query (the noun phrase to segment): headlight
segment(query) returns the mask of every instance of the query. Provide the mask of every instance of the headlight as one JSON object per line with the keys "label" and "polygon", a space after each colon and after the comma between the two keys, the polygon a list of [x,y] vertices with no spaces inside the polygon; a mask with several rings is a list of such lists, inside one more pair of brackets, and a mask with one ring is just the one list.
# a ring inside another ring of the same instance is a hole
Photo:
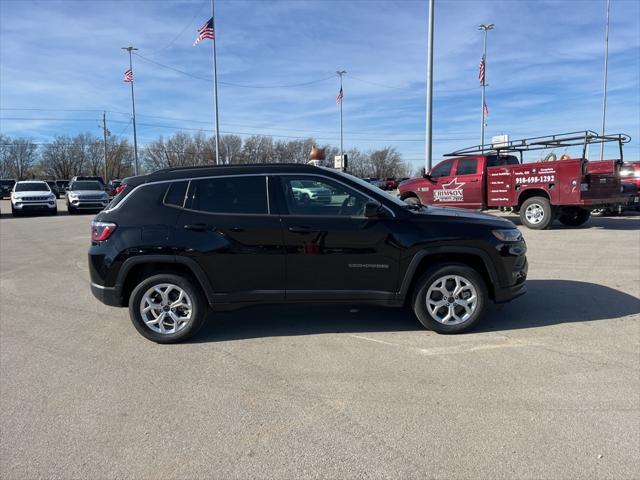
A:
{"label": "headlight", "polygon": [[77,199],[78,198],[77,194],[73,193],[70,193],[68,194],[69,198],[73,199]]}
{"label": "headlight", "polygon": [[513,242],[522,240],[522,236],[521,232],[517,229],[503,229],[499,230],[492,230],[492,234],[499,240],[505,242]]}

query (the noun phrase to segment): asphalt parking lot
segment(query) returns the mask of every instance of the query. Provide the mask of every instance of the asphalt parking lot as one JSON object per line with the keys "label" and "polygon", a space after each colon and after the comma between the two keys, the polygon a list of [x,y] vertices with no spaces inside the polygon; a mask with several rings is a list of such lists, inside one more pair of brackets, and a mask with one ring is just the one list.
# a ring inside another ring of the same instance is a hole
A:
{"label": "asphalt parking lot", "polygon": [[162,346],[147,341],[133,329],[126,310],[107,307],[95,300],[89,292],[86,259],[91,215],[67,216],[61,200],[59,216],[12,218],[8,201],[2,201],[0,227],[0,462],[2,478],[438,478],[639,478],[640,466],[640,216],[593,219],[582,229],[560,227],[540,232],[523,229],[529,247],[530,277],[528,294],[506,306],[492,307],[480,327],[468,335],[444,336],[427,331],[406,311],[373,307],[330,306],[272,306],[214,315],[191,343]]}

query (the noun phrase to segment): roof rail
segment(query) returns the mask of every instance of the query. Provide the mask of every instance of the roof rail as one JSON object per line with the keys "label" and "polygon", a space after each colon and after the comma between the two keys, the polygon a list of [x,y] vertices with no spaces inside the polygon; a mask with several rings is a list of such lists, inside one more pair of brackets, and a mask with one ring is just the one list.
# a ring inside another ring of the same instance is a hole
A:
{"label": "roof rail", "polygon": [[622,152],[622,144],[627,143],[631,140],[631,136],[624,134],[614,134],[600,135],[593,131],[582,131],[528,138],[497,143],[498,144],[489,144],[479,145],[458,150],[444,155],[446,157],[473,155],[501,154],[501,153],[529,151],[560,147],[582,146],[585,151],[588,144],[600,143],[618,142]]}

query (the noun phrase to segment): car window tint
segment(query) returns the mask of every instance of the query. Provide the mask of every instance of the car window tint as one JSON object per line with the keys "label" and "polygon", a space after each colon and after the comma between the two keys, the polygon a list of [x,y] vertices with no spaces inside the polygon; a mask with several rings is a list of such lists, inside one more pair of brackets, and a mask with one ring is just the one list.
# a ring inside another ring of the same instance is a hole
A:
{"label": "car window tint", "polygon": [[457,164],[456,171],[456,175],[461,175],[476,174],[477,170],[477,158],[466,158],[464,159],[459,159]]}
{"label": "car window tint", "polygon": [[182,181],[180,182],[173,182],[169,187],[166,194],[165,199],[165,204],[177,206],[182,207],[185,199],[188,183],[187,181]]}
{"label": "car window tint", "polygon": [[504,155],[500,156],[494,155],[489,155],[486,160],[487,162],[487,167],[497,166],[514,165],[519,164],[518,157],[511,155]]}
{"label": "car window tint", "polygon": [[307,178],[282,177],[285,199],[289,215],[320,215],[343,216],[364,216],[364,206],[368,200],[367,196],[360,193],[337,182],[322,178],[306,177]]}
{"label": "car window tint", "polygon": [[240,176],[238,177],[226,177],[192,180],[191,196],[192,198],[191,209],[214,213],[264,214],[268,213],[266,182],[265,176]]}
{"label": "car window tint", "polygon": [[431,177],[436,178],[445,176],[449,176],[450,174],[452,163],[451,161],[445,161],[440,163],[433,168],[431,172]]}

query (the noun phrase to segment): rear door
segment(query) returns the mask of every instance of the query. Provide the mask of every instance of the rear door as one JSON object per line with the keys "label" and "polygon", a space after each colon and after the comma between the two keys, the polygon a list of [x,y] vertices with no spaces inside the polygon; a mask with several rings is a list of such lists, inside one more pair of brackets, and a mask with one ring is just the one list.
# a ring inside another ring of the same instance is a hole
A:
{"label": "rear door", "polygon": [[285,270],[281,228],[279,216],[271,214],[268,196],[268,177],[264,175],[238,175],[196,179],[190,181],[184,209],[179,217],[176,232],[180,236],[181,254],[191,257],[203,268],[217,297],[223,302],[250,301],[256,300],[275,301],[284,300],[284,286]]}
{"label": "rear door", "polygon": [[479,209],[483,207],[483,196],[482,168],[481,163],[477,157],[458,158],[455,162],[452,186],[461,190],[462,194],[459,198],[456,195],[456,205],[464,208]]}
{"label": "rear door", "polygon": [[[286,251],[286,278],[287,300],[330,300],[368,298],[377,295],[384,299],[398,288],[398,266],[399,254],[398,243],[394,242],[392,225],[395,220],[392,212],[386,208],[381,218],[364,218],[364,205],[370,198],[364,193],[333,179],[319,175],[307,174],[293,174],[273,177],[280,182],[279,201],[282,211],[283,234]],[[304,190],[297,185],[305,185]]]}

